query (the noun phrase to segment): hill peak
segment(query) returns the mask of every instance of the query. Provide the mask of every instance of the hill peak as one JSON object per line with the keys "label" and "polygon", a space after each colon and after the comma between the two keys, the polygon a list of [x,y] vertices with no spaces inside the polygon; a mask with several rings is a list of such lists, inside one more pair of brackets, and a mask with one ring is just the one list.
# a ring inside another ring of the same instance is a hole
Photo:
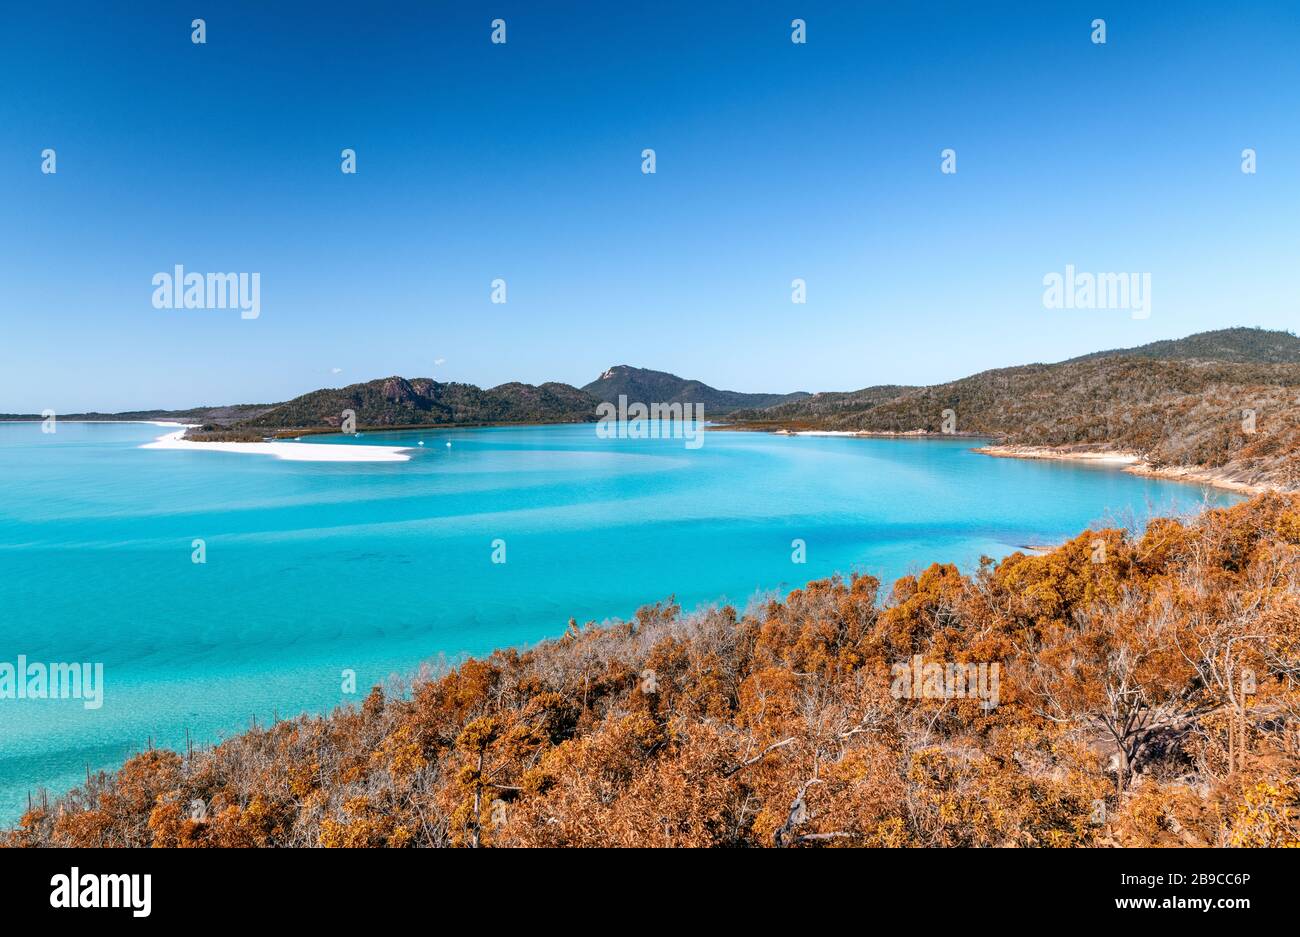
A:
{"label": "hill peak", "polygon": [[605,402],[616,402],[620,396],[625,396],[630,400],[645,403],[673,403],[702,404],[708,413],[723,414],[744,408],[761,408],[803,399],[809,395],[805,393],[786,394],[748,393],[716,389],[697,380],[688,380],[667,372],[621,364],[609,367],[594,381],[581,389]]}

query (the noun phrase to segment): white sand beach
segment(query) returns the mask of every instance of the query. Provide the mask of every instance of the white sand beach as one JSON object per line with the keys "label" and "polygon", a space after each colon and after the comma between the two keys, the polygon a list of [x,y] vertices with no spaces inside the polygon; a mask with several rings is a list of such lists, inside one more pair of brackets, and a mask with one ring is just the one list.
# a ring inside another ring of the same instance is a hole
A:
{"label": "white sand beach", "polygon": [[180,424],[157,423],[154,425],[182,426],[179,430],[165,434],[153,442],[144,444],[139,448],[190,451],[219,451],[236,453],[269,455],[286,461],[338,462],[397,462],[409,460],[409,447],[379,446],[363,446],[282,442],[245,443],[241,442],[196,442],[182,439],[188,426]]}
{"label": "white sand beach", "polygon": [[1273,484],[1258,484],[1232,475],[1225,469],[1206,468],[1197,466],[1153,466],[1140,454],[1126,451],[1088,450],[1020,445],[991,445],[971,450],[988,456],[1027,459],[1041,459],[1059,461],[1089,462],[1122,467],[1123,471],[1141,476],[1209,486],[1249,495],[1270,491],[1285,490]]}
{"label": "white sand beach", "polygon": [[990,445],[974,449],[975,452],[996,457],[1088,462],[1116,465],[1134,465],[1144,462],[1143,457],[1138,453],[1123,451],[1095,450],[1075,450],[1043,446],[1015,445]]}

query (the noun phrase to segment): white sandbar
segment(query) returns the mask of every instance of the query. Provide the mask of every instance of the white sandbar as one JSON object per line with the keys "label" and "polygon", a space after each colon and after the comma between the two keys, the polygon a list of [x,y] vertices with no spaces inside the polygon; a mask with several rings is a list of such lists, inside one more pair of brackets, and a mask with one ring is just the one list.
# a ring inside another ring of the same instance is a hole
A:
{"label": "white sandbar", "polygon": [[153,442],[144,444],[139,448],[190,451],[199,450],[268,455],[287,461],[342,462],[396,462],[409,460],[409,447],[321,444],[289,442],[258,442],[254,443],[193,441],[183,439],[187,426],[177,431],[165,434]]}

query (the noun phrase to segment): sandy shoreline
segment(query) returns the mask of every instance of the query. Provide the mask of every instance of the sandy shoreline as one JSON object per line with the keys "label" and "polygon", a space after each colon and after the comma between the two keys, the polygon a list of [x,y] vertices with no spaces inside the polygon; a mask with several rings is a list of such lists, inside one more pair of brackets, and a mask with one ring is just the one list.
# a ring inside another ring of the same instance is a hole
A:
{"label": "sandy shoreline", "polygon": [[1123,466],[1123,470],[1135,475],[1209,486],[1244,494],[1258,494],[1279,489],[1269,485],[1256,485],[1240,481],[1215,470],[1188,466],[1153,467],[1140,453],[1122,451],[1073,450],[1042,446],[1008,445],[988,445],[971,451],[996,457],[1085,462],[1114,466]]}
{"label": "sandy shoreline", "polygon": [[149,421],[154,425],[181,426],[179,430],[165,434],[153,442],[140,445],[143,449],[191,451],[202,450],[267,455],[287,461],[336,462],[401,462],[410,460],[409,447],[381,446],[351,446],[289,442],[263,442],[259,443],[190,441],[182,438],[190,425]]}

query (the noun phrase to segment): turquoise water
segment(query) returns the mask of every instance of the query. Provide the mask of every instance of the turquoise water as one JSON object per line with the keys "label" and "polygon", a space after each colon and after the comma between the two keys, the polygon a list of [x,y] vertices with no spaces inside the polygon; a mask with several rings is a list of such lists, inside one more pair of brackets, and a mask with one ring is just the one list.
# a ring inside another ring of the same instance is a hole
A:
{"label": "turquoise water", "polygon": [[[1058,542],[1097,522],[1196,508],[1202,490],[1093,467],[984,457],[970,452],[970,440],[874,440],[712,432],[696,451],[679,440],[601,440],[592,425],[435,431],[312,440],[342,445],[427,443],[405,463],[304,463],[246,454],[138,449],[166,429],[143,424],[59,424],[57,434],[41,434],[39,424],[0,424],[0,660],[104,662],[103,707],[88,711],[76,700],[0,699],[0,820],[13,820],[32,790],[62,791],[83,779],[86,768],[111,768],[149,743],[181,747],[186,732],[209,742],[258,722],[358,701],[372,685],[440,654],[479,653],[562,634],[569,618],[606,620],[673,594],[687,607],[718,600],[739,604],[838,571],[862,570],[890,580],[939,559],[974,568],[981,553],[1001,557],[1024,545]],[[807,564],[790,562],[795,538],[806,541]],[[357,672],[357,694],[341,692],[344,669]],[[207,563],[190,561],[195,538],[206,541]],[[496,539],[505,540],[506,563],[492,563]]]}

